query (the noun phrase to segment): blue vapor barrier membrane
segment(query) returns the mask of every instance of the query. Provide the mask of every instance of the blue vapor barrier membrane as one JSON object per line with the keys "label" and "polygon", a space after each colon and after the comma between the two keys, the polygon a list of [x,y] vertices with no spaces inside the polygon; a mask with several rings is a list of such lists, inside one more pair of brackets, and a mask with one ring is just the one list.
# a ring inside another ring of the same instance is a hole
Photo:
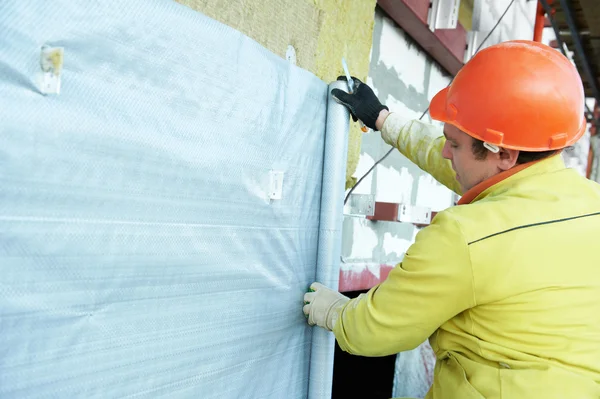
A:
{"label": "blue vapor barrier membrane", "polygon": [[[293,66],[232,29],[170,0],[86,1],[80,0],[32,1],[5,0],[0,3],[0,295],[0,398],[306,398],[309,394],[312,332],[301,312],[303,293],[315,278],[320,225],[323,176],[328,86],[309,72]],[[63,56],[51,60],[60,77],[60,94],[44,94],[42,48],[62,48]],[[328,376],[318,384],[332,384]]]}

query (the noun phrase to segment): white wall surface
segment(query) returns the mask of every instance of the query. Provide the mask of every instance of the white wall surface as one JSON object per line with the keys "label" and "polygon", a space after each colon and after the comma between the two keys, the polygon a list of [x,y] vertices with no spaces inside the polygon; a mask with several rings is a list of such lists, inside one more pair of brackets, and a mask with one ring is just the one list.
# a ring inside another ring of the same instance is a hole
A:
{"label": "white wall surface", "polygon": [[[391,20],[378,10],[376,13],[370,71],[367,81],[383,103],[396,113],[400,113],[408,119],[421,117],[434,94],[449,83],[449,77]],[[354,194],[374,194],[376,201],[410,204],[429,207],[436,211],[442,210],[453,204],[454,194],[440,184],[395,150],[355,189]],[[418,230],[414,225],[395,222],[372,222],[365,219],[347,216],[344,223],[343,269],[360,272],[366,268],[376,275],[381,264],[394,265],[401,261],[406,249],[413,241]],[[370,132],[364,136],[361,157],[355,176],[360,177],[391,148],[382,140],[379,132]],[[423,120],[431,121],[427,114]]]}
{"label": "white wall surface", "polygon": [[[533,31],[537,1],[525,0],[515,0],[498,26],[491,35],[485,42],[482,47],[483,48],[508,40],[533,40]],[[468,33],[468,38],[471,39],[469,44],[471,52],[474,52],[481,44],[485,38],[492,30],[502,15],[507,9],[511,3],[511,0],[474,0],[473,23],[473,31]]]}

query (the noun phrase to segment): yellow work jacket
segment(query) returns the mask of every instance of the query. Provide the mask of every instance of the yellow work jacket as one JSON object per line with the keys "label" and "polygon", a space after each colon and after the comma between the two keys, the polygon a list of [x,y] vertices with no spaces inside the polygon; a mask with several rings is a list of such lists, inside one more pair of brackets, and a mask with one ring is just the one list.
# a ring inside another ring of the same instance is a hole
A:
{"label": "yellow work jacket", "polygon": [[[600,399],[600,185],[581,177],[576,171],[566,168],[559,154],[533,164],[477,193],[469,204],[454,206],[437,214],[430,225],[422,229],[400,263],[390,273],[386,280],[346,305],[334,327],[334,333],[341,348],[350,353],[366,356],[382,356],[412,349],[428,338],[437,356],[433,385],[426,398],[460,399],[483,398]],[[445,141],[440,129],[417,121],[406,122],[392,113],[383,126],[382,137],[425,171],[453,190],[459,190],[449,162],[440,156]]]}

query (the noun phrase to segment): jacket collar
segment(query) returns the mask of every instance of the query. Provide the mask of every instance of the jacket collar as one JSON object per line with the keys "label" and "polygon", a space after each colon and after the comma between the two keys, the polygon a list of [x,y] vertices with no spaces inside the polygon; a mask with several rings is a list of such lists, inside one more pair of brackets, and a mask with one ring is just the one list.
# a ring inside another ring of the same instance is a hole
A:
{"label": "jacket collar", "polygon": [[487,196],[498,189],[503,186],[509,185],[513,182],[529,176],[565,169],[565,165],[560,153],[541,160],[519,165],[498,174],[478,184],[463,194],[457,205],[469,204],[477,201]]}

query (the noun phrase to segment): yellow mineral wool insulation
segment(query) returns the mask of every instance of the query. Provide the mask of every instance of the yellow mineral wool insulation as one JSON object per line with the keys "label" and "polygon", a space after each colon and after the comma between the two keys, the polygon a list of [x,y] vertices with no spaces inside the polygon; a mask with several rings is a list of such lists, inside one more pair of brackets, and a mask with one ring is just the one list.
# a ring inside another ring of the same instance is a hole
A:
{"label": "yellow mineral wool insulation", "polygon": [[284,58],[288,45],[294,46],[296,52],[297,66],[315,73],[315,58],[320,28],[320,11],[313,3],[306,0],[238,0],[234,1],[216,0],[175,0],[178,2],[202,13],[239,31],[245,35],[253,39],[272,52]]}
{"label": "yellow mineral wool insulation", "polygon": [[468,31],[472,30],[472,25],[474,5],[474,0],[462,0],[459,7],[459,15],[458,20],[463,27]]}
{"label": "yellow mineral wool insulation", "polygon": [[[239,0],[230,2],[221,0],[175,0],[237,30],[284,58],[288,45],[295,46],[297,65],[313,73],[328,84],[342,74],[341,58],[346,57],[351,74],[364,81],[368,73],[376,0]],[[356,180],[352,176],[356,170],[359,158],[363,134],[357,124],[351,122],[346,179],[346,188],[351,187]]]}

